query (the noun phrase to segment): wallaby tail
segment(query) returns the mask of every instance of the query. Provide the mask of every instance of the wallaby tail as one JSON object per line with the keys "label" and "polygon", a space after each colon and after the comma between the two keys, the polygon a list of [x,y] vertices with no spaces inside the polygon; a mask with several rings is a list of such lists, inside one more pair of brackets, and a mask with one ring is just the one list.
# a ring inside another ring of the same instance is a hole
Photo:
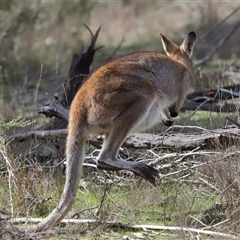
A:
{"label": "wallaby tail", "polygon": [[54,210],[44,219],[37,225],[24,228],[24,231],[29,232],[38,232],[45,231],[49,229],[57,224],[61,222],[61,221],[65,216],[71,208],[74,202],[80,179],[82,171],[82,165],[85,158],[85,142],[87,137],[86,132],[87,131],[83,132],[83,128],[81,129],[76,129],[70,128],[67,139],[66,150],[66,159],[67,163],[66,178],[64,189],[60,200],[58,204]]}

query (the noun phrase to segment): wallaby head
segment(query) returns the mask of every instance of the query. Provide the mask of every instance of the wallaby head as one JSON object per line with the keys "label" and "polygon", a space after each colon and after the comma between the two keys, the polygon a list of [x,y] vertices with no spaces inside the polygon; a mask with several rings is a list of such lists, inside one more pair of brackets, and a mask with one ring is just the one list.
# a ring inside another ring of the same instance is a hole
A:
{"label": "wallaby head", "polygon": [[157,123],[162,118],[166,125],[170,125],[172,121],[171,117],[175,117],[178,113],[182,106],[188,93],[193,89],[195,81],[191,66],[191,56],[196,37],[195,32],[190,32],[180,46],[178,46],[161,34],[164,48],[168,56],[155,52],[141,52],[125,55],[109,62],[99,68],[91,74],[78,91],[71,105],[69,116],[68,134],[66,148],[66,156],[67,166],[65,186],[60,200],[58,204],[51,214],[38,225],[34,227],[30,227],[28,231],[41,231],[46,230],[59,223],[70,210],[76,195],[81,174],[84,158],[84,146],[90,133],[97,134],[102,134],[105,136],[102,148],[96,162],[98,168],[112,171],[121,170],[127,170],[147,180],[155,186],[155,178],[159,176],[158,170],[139,161],[125,161],[118,158],[118,153],[119,149],[130,132],[141,131],[150,127]]}
{"label": "wallaby head", "polygon": [[[191,56],[192,58],[193,49],[196,39],[196,34],[193,32],[189,32],[188,34],[180,46],[180,47],[178,46],[169,39],[163,35],[161,33],[163,47],[168,56],[181,62],[184,63],[184,59],[185,60],[187,59],[181,54],[186,54],[190,60]],[[189,65],[191,64],[187,63],[188,66],[191,66]]]}
{"label": "wallaby head", "polygon": [[[167,55],[168,56],[172,59],[180,63],[186,67],[189,70],[185,72],[183,79],[184,81],[181,82],[181,86],[186,88],[181,90],[185,94],[182,94],[182,99],[186,100],[185,99],[186,95],[192,91],[195,85],[195,78],[192,71],[191,57],[192,57],[193,50],[196,39],[196,34],[192,31],[190,32],[189,32],[184,40],[180,46],[179,46],[174,43],[169,39],[163,35],[161,34],[162,41],[163,47]],[[180,106],[183,102],[184,101],[178,99],[178,103],[173,103],[168,109],[171,117],[175,117],[178,116],[178,111],[179,111],[181,106]],[[170,117],[163,119],[163,123],[168,126],[170,126],[173,122],[173,121]],[[178,87],[178,84],[176,84],[175,87]]]}

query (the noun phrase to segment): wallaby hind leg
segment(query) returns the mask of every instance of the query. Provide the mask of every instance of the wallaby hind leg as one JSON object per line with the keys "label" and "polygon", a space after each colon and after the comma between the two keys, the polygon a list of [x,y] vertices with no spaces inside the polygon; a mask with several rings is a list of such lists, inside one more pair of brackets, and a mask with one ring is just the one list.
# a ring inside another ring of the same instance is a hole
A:
{"label": "wallaby hind leg", "polygon": [[[113,140],[114,142],[115,138],[114,139],[108,138],[110,140],[105,143],[106,148],[103,149],[98,157],[98,163],[97,165],[99,169],[113,171],[123,170],[127,170],[132,172],[141,177],[147,180],[154,185],[155,185],[155,177],[159,177],[159,172],[155,169],[154,168],[143,163],[138,162],[134,161],[127,161],[119,159],[117,157],[115,153],[109,154],[108,153],[107,148],[112,146],[111,141]],[[120,144],[119,149],[121,145],[122,144]],[[125,138],[126,137],[122,138],[125,139]]]}
{"label": "wallaby hind leg", "polygon": [[138,119],[136,119],[136,116],[132,117],[133,111],[141,113],[144,108],[139,102],[133,105],[126,110],[115,119],[113,127],[109,133],[106,137],[101,151],[98,157],[98,168],[108,170],[114,171],[119,170],[127,170],[132,172],[142,177],[147,180],[155,186],[155,177],[159,177],[159,174],[157,170],[145,164],[139,162],[133,161],[125,161],[117,158],[118,153],[119,149],[127,136],[131,129],[137,125],[138,121],[144,114],[143,112],[141,116],[140,114]]}

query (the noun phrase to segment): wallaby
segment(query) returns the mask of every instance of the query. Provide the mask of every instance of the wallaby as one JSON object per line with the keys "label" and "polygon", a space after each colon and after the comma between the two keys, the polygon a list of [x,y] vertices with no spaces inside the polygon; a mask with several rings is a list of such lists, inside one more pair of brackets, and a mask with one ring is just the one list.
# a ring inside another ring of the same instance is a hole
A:
{"label": "wallaby", "polygon": [[105,136],[103,145],[97,160],[97,168],[115,171],[116,170],[128,170],[144,178],[155,185],[155,177],[160,176],[157,170],[145,164],[135,161],[125,161],[117,158],[119,149],[127,136],[131,132],[138,132],[153,126],[162,117],[165,124],[170,125],[173,121],[172,117],[176,117],[184,102],[187,95],[192,92],[195,84],[195,78],[193,73],[190,59],[196,38],[195,32],[190,32],[186,37],[180,47],[167,38],[161,35],[163,46],[167,56],[161,54],[156,52],[141,52],[129,54],[119,57],[103,65],[91,74],[78,91],[71,105],[70,111],[66,152],[67,165],[66,180],[62,196],[58,204],[51,214],[40,223],[27,229],[29,231],[44,231],[54,226],[60,222],[68,212],[72,206],[76,195],[81,175],[83,162],[85,158],[84,150],[86,141],[90,133],[97,134],[101,134]]}

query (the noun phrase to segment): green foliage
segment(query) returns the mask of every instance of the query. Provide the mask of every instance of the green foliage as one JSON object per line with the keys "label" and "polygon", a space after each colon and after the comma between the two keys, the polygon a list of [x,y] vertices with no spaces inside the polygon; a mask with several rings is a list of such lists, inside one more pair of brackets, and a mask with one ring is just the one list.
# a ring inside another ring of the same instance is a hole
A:
{"label": "green foliage", "polygon": [[6,158],[7,154],[7,151],[6,144],[4,136],[7,131],[12,128],[15,128],[24,127],[30,124],[31,122],[28,120],[22,119],[21,116],[16,117],[18,118],[12,119],[12,120],[7,122],[3,119],[0,119],[0,160],[1,160],[0,162],[2,162],[4,158],[3,159],[4,155]]}
{"label": "green foliage", "polygon": [[21,118],[21,116],[18,117],[7,122],[3,119],[0,119],[0,169],[5,165],[4,162],[8,162],[9,161],[8,158],[9,156],[7,147],[7,143],[5,139],[5,133],[10,129],[15,128],[24,127],[30,124],[31,122],[27,120]]}
{"label": "green foliage", "polygon": [[12,128],[16,128],[23,127],[30,125],[32,122],[29,120],[23,119],[22,116],[19,116],[11,120],[6,122],[4,119],[0,119],[0,137],[4,137],[5,132]]}

